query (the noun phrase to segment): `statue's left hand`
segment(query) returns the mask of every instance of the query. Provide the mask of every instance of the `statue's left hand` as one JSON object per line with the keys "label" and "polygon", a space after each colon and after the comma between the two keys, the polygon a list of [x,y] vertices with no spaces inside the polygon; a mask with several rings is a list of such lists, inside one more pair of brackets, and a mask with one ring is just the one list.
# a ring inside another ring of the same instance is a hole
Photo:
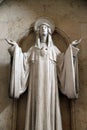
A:
{"label": "statue's left hand", "polygon": [[76,47],[82,40],[82,39],[78,40],[75,40],[70,44]]}
{"label": "statue's left hand", "polygon": [[13,46],[16,46],[18,44],[16,42],[11,40],[5,39],[7,43]]}

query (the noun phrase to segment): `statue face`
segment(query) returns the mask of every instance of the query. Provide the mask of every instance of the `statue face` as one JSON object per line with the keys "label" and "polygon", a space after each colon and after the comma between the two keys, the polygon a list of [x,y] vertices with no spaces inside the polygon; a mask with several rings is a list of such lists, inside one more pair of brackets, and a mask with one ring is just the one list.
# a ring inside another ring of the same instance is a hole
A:
{"label": "statue face", "polygon": [[41,36],[44,35],[42,36],[47,36],[48,34],[48,29],[47,25],[42,24],[39,29],[40,31],[39,32]]}

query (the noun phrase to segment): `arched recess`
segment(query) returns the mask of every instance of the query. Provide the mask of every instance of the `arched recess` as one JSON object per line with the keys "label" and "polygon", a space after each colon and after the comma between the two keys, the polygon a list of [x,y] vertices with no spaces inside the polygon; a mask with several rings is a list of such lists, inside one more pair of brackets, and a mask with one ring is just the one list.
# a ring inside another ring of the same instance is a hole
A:
{"label": "arched recess", "polygon": [[[65,96],[60,93],[60,102],[61,112],[63,125],[63,129],[66,130],[74,130],[74,125],[73,125],[75,121],[74,118],[75,120],[74,110],[75,112],[74,106],[75,108],[74,103],[74,101],[72,100],[67,99]],[[24,130],[25,120],[26,107],[27,97],[27,91],[22,95],[21,96],[19,100],[18,98],[17,105],[15,106],[17,110],[16,116],[17,114],[16,118],[17,116],[16,123],[16,129],[19,130]],[[56,27],[54,32],[52,36],[53,38],[54,44],[59,48],[61,52],[65,52],[68,46],[71,42],[70,38],[68,36],[65,32],[60,29]],[[21,35],[17,42],[22,49],[24,53],[25,52],[28,51],[29,48],[33,45],[34,45],[35,41],[35,34],[33,26],[32,26],[28,29],[22,34]],[[73,111],[73,115],[72,113]]]}

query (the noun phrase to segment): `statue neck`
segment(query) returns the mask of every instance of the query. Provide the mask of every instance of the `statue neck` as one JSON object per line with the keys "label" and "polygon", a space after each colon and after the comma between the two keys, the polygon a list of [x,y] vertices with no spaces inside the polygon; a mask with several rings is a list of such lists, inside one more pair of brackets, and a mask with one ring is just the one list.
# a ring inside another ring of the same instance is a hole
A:
{"label": "statue neck", "polygon": [[43,34],[40,39],[41,44],[42,43],[46,43],[47,41],[47,36],[43,36]]}

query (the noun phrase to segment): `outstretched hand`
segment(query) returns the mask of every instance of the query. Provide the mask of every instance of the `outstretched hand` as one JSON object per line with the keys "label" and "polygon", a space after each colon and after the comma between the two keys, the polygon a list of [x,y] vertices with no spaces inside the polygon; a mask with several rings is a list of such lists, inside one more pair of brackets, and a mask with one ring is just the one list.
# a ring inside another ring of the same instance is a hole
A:
{"label": "outstretched hand", "polygon": [[76,47],[82,40],[82,39],[78,40],[74,40],[71,44]]}
{"label": "outstretched hand", "polygon": [[18,44],[16,42],[11,40],[5,39],[8,44],[12,45],[13,46]]}

